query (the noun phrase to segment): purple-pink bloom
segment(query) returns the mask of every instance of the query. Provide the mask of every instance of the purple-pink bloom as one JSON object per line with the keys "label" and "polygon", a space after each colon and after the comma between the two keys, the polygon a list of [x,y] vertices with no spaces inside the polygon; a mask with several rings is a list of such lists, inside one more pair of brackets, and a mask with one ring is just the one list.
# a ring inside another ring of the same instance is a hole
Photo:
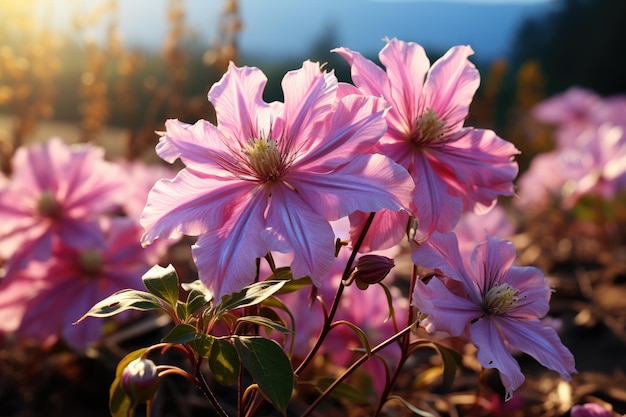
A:
{"label": "purple-pink bloom", "polygon": [[161,179],[151,191],[141,221],[146,231],[142,241],[147,245],[158,238],[178,237],[182,234],[200,236],[192,250],[200,278],[220,301],[223,295],[239,290],[254,281],[256,273],[255,259],[263,257],[268,251],[293,252],[292,270],[295,277],[309,275],[317,286],[334,263],[334,236],[329,221],[338,219],[358,210],[370,212],[382,209],[399,210],[410,205],[413,183],[405,170],[390,159],[380,155],[360,153],[373,147],[386,130],[384,115],[388,107],[382,98],[353,95],[337,98],[337,80],[333,73],[322,72],[318,64],[307,60],[301,69],[288,72],[283,79],[284,102],[265,103],[262,96],[267,77],[257,68],[230,66],[223,78],[210,89],[208,96],[216,110],[218,125],[201,120],[192,126],[170,119],[157,147],[158,155],[170,163],[179,158],[186,166],[173,180]]}
{"label": "purple-pink bloom", "polygon": [[573,356],[561,342],[555,330],[542,324],[540,319],[548,313],[551,290],[545,277],[537,268],[514,266],[515,248],[506,240],[490,237],[474,249],[470,261],[464,262],[460,254],[455,233],[434,233],[423,245],[414,247],[411,258],[415,264],[435,271],[435,276],[426,282],[421,279],[417,281],[412,303],[424,314],[421,323],[428,332],[442,331],[454,336],[464,336],[478,348],[477,357],[483,368],[497,368],[508,398],[525,380],[517,362],[513,359],[512,350],[528,353],[544,366],[558,372],[565,380],[571,380],[570,374],[575,372]]}
{"label": "purple-pink bloom", "polygon": [[[500,138],[492,131],[464,126],[473,96],[479,85],[479,72],[468,58],[473,52],[469,46],[455,46],[431,66],[423,48],[419,44],[391,39],[378,55],[386,71],[356,52],[343,47],[333,50],[346,59],[351,66],[352,81],[363,94],[382,96],[392,107],[386,117],[389,128],[374,151],[390,157],[408,170],[416,185],[410,212],[389,213],[383,211],[375,216],[372,230],[362,248],[366,251],[393,246],[404,236],[410,214],[418,219],[418,240],[424,240],[434,231],[446,232],[454,228],[463,210],[482,212],[489,210],[495,203],[498,195],[511,195],[513,191],[513,180],[517,174],[518,168],[512,157],[519,152],[512,144]],[[353,239],[360,233],[365,216],[361,214],[350,217],[354,224]],[[347,84],[342,86],[342,94],[352,93],[355,88]]]}
{"label": "purple-pink bloom", "polygon": [[9,271],[0,285],[0,333],[7,334],[13,333],[22,338],[30,338],[45,344],[49,344],[61,339],[78,350],[84,350],[90,343],[102,339],[105,321],[95,318],[88,318],[76,325],[72,325],[96,303],[116,292],[126,288],[143,289],[142,276],[163,253],[164,246],[158,245],[143,249],[140,244],[142,229],[136,222],[125,217],[101,218],[105,248],[97,246],[86,246],[82,248],[73,248],[57,242],[50,258],[43,262],[31,261],[25,268]]}
{"label": "purple-pink bloom", "polygon": [[78,248],[102,244],[103,240],[98,223],[98,217],[103,213],[113,211],[118,205],[119,191],[124,185],[122,176],[116,173],[116,166],[104,160],[104,149],[89,145],[67,145],[57,138],[52,138],[48,142],[18,149],[12,161],[13,173],[9,184],[0,193],[0,258],[7,260],[10,266],[23,267],[30,259],[45,260],[50,256],[55,240],[61,240],[63,244]]}
{"label": "purple-pink bloom", "polygon": [[609,410],[601,405],[596,403],[585,403],[581,405],[574,405],[570,412],[571,417],[612,417],[613,413]]}
{"label": "purple-pink bloom", "polygon": [[502,206],[496,205],[493,209],[486,213],[482,214],[478,214],[471,212],[464,212],[454,230],[458,240],[460,252],[463,258],[470,255],[475,246],[486,239],[488,235],[503,238],[508,238],[514,234],[515,230],[515,224],[509,217],[506,211]]}

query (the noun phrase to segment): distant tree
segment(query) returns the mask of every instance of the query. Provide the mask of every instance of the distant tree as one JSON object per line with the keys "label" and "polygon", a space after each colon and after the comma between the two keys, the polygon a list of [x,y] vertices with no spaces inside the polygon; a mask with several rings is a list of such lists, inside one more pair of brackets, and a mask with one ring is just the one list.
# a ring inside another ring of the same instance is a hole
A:
{"label": "distant tree", "polygon": [[626,78],[623,73],[626,66],[626,0],[559,0],[556,5],[555,10],[547,15],[527,20],[520,29],[516,38],[511,59],[513,68],[519,68],[526,62],[533,60],[539,63],[544,74],[546,83],[546,95],[562,91],[573,85],[586,87],[604,95],[626,92]]}

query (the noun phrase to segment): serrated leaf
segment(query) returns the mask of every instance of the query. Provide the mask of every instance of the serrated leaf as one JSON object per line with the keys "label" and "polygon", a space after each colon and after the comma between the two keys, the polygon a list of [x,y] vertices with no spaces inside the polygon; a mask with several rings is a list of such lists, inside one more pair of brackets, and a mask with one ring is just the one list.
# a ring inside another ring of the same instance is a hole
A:
{"label": "serrated leaf", "polygon": [[121,388],[121,377],[122,373],[129,363],[143,355],[147,348],[143,348],[132,352],[125,356],[118,364],[116,368],[116,376],[110,388],[109,397],[109,409],[112,417],[132,417],[134,413],[134,410],[137,405]]}
{"label": "serrated leaf", "polygon": [[88,317],[109,317],[127,310],[134,310],[147,311],[151,310],[164,309],[163,305],[159,298],[149,293],[136,290],[125,289],[115,293],[96,304],[78,320],[73,324],[76,324]]}
{"label": "serrated leaf", "polygon": [[400,402],[408,409],[415,414],[416,414],[423,417],[437,417],[437,416],[429,412],[420,409],[415,406],[403,398],[399,396],[395,395],[390,395],[392,396],[389,396],[387,401],[396,400]]}
{"label": "serrated leaf", "polygon": [[190,342],[197,339],[201,336],[196,331],[195,327],[188,324],[177,324],[162,340],[162,342],[166,343],[181,344]]}
{"label": "serrated leaf", "polygon": [[208,359],[208,364],[215,379],[220,383],[227,386],[233,385],[237,380],[240,369],[240,363],[237,351],[233,345],[227,341],[222,339],[214,339],[211,348]]}
{"label": "serrated leaf", "polygon": [[145,273],[142,278],[143,284],[150,293],[158,297],[166,302],[174,308],[178,299],[179,294],[178,281],[178,277],[174,268],[171,264],[164,268],[158,265],[153,266],[150,270]]}
{"label": "serrated leaf", "polygon": [[260,303],[278,291],[285,285],[287,281],[281,280],[268,280],[260,282],[254,283],[244,288],[242,291],[222,297],[221,303],[216,310],[216,315],[221,315],[226,312],[239,308],[255,305]]}
{"label": "serrated leaf", "polygon": [[368,357],[371,357],[371,347],[364,331],[354,324],[348,321],[344,320],[340,320],[333,323],[332,326],[335,327],[338,325],[345,325],[352,329],[359,338]]}
{"label": "serrated leaf", "polygon": [[[368,398],[366,394],[362,391],[350,385],[344,383],[340,383],[328,394],[332,397],[340,399],[345,399],[349,401],[354,404],[368,404]],[[331,378],[321,378],[316,381],[318,387],[322,392],[326,390],[335,380]]]}
{"label": "serrated leaf", "polygon": [[275,342],[269,339],[258,337],[237,337],[233,339],[234,345],[244,366],[258,385],[261,391],[268,401],[274,405],[274,407],[284,414],[291,396],[295,381],[294,373],[289,359],[281,347]]}
{"label": "serrated leaf", "polygon": [[279,332],[285,334],[289,334],[293,332],[291,330],[280,323],[272,320],[268,318],[261,316],[245,316],[237,319],[237,322],[247,322],[260,325],[270,329],[275,330]]}

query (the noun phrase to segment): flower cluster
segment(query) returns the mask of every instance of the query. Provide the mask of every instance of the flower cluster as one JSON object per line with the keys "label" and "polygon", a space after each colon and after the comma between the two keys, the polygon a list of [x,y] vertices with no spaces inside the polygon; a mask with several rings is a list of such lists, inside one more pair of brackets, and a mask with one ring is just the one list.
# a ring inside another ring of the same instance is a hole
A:
{"label": "flower cluster", "polygon": [[[201,372],[210,371],[218,384],[238,385],[240,414],[253,415],[268,401],[285,415],[294,386],[313,385],[321,394],[302,415],[307,415],[357,369],[367,369],[373,382],[367,387],[380,396],[372,415],[380,415],[404,367],[417,349],[435,346],[448,368],[456,366],[450,348],[438,343],[438,335],[445,334],[476,345],[480,364],[498,370],[508,398],[524,379],[513,353],[522,350],[566,379],[575,371],[573,358],[554,331],[539,320],[547,314],[551,289],[539,269],[514,265],[515,251],[511,243],[491,235],[505,237],[513,231],[503,211],[495,207],[498,197],[512,195],[518,149],[491,131],[464,125],[480,74],[469,58],[473,51],[469,46],[456,46],[431,65],[421,45],[391,38],[378,54],[384,69],[346,47],[333,50],[350,64],[353,84],[339,82],[334,73],[309,60],[283,76],[283,100],[269,103],[262,98],[267,78],[259,68],[230,65],[224,76],[209,89],[208,98],[215,108],[217,124],[202,119],[193,124],[168,119],[156,147],[157,154],[170,164],[178,160],[185,166],[172,178],[164,175],[153,185],[139,219],[144,233],[139,239],[136,224],[111,216],[113,212],[138,213],[136,201],[112,170],[121,168],[104,162],[92,147],[72,150],[55,141],[17,154],[15,177],[0,195],[0,207],[13,219],[0,227],[7,270],[0,299],[0,315],[12,308],[18,313],[4,325],[42,339],[60,334],[76,345],[95,336],[91,327],[68,328],[77,308],[86,311],[83,317],[107,317],[129,310],[160,310],[172,317],[173,329],[156,345],[130,353],[120,362],[110,394],[113,415],[131,415],[137,403],[131,381],[145,369],[134,369],[134,360],[173,346],[180,349],[190,362],[190,372],[168,365],[156,365],[149,376],[156,381],[169,374],[181,374],[201,388],[220,416],[227,416]],[[196,237],[192,252],[199,280],[180,284],[174,267],[154,267],[141,278],[147,291],[121,289],[98,303],[103,293],[133,285],[138,272],[156,259],[135,245],[140,242],[147,248],[184,235]],[[53,325],[39,321],[44,309],[55,309],[66,300],[53,291],[61,286],[73,303]],[[333,363],[330,381],[311,371],[318,357]],[[471,225],[473,215],[481,215],[479,232]],[[254,384],[244,387],[243,370],[248,372]],[[467,243],[460,250],[454,227]],[[27,198],[19,199],[19,187],[28,187]],[[152,384],[148,394],[140,399],[151,404]],[[466,247],[480,241],[471,254]]]}
{"label": "flower cluster", "polygon": [[[138,243],[141,232],[136,207],[144,204],[149,188],[161,173],[159,168],[154,169],[141,163],[114,163],[104,160],[104,149],[90,145],[67,145],[60,138],[18,149],[13,159],[13,173],[0,192],[0,262],[4,261],[0,286],[0,332],[34,339],[47,344],[62,339],[71,346],[80,350],[102,337],[102,321],[90,320],[89,326],[71,326],[92,304],[114,292],[127,287],[135,288],[141,284],[141,276],[163,255],[165,247],[161,244],[144,251]],[[131,174],[135,169],[147,178],[142,189],[140,179]]]}
{"label": "flower cluster", "polygon": [[572,208],[581,197],[590,195],[609,200],[626,187],[626,96],[618,96],[603,98],[590,91],[577,87],[573,87],[568,90],[539,104],[534,110],[535,119],[555,126],[555,150],[537,155],[533,160],[529,168],[519,180],[519,205],[525,208],[540,207],[552,199],[557,199],[564,208]]}

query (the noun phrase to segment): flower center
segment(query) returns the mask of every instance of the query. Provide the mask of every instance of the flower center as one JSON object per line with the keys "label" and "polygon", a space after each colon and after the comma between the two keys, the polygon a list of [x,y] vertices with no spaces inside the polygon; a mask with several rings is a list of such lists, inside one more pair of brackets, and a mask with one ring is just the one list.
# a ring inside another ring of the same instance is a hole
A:
{"label": "flower center", "polygon": [[281,175],[282,161],[282,157],[276,141],[272,139],[260,138],[251,138],[245,146],[243,152],[248,158],[250,165],[259,176],[269,181],[276,181]]}
{"label": "flower center", "polygon": [[488,314],[495,315],[503,314],[512,309],[519,298],[519,290],[507,284],[495,284],[487,293],[484,300],[484,307]]}
{"label": "flower center", "polygon": [[81,252],[79,257],[79,261],[80,267],[85,276],[89,278],[94,278],[98,277],[101,273],[103,268],[103,260],[101,254],[97,251],[93,249],[88,249]]}
{"label": "flower center", "polygon": [[47,190],[41,194],[37,203],[37,210],[39,214],[43,216],[52,218],[56,218],[60,217],[61,213],[61,208],[51,191]]}
{"label": "flower center", "polygon": [[431,144],[440,142],[444,140],[444,129],[446,122],[438,117],[437,113],[433,109],[429,109],[416,118],[411,134],[411,138],[418,144]]}

